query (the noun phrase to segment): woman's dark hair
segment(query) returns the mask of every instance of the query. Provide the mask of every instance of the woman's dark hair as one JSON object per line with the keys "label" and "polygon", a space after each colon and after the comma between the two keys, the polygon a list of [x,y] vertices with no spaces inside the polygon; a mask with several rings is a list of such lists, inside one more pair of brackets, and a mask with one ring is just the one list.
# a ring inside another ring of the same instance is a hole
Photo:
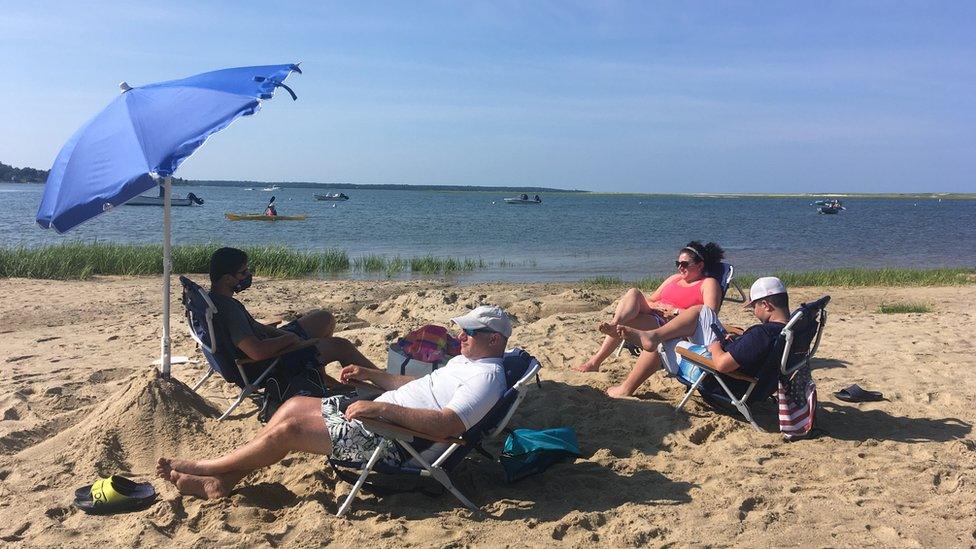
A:
{"label": "woman's dark hair", "polygon": [[681,251],[687,252],[698,261],[704,262],[704,273],[708,276],[715,278],[721,277],[723,271],[720,264],[724,258],[724,251],[718,244],[711,242],[704,244],[696,240],[688,243]]}
{"label": "woman's dark hair", "polygon": [[213,253],[210,259],[209,273],[211,284],[216,283],[223,275],[236,273],[248,260],[246,252],[235,248],[225,247],[217,250]]}

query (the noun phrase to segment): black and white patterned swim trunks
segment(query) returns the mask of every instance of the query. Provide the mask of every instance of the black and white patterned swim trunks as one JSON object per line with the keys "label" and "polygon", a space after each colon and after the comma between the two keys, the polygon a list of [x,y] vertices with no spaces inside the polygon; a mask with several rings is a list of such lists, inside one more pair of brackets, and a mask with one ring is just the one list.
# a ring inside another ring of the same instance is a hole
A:
{"label": "black and white patterned swim trunks", "polygon": [[[344,394],[322,398],[322,414],[331,438],[333,447],[330,458],[342,461],[361,462],[367,461],[379,445],[386,439],[369,431],[357,420],[347,420],[342,410],[346,407],[351,399]],[[406,461],[405,456],[400,450],[396,442],[388,445],[386,449],[380,456],[380,461],[388,465],[397,467]]]}

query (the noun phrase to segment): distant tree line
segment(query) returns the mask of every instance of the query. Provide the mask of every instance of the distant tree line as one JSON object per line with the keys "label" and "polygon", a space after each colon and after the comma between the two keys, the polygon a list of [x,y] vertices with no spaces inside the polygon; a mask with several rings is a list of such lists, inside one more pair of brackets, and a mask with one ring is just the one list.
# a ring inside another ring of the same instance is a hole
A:
{"label": "distant tree line", "polygon": [[45,170],[40,170],[32,168],[17,168],[0,162],[0,181],[7,182],[30,183],[42,183],[46,181],[49,171]]}

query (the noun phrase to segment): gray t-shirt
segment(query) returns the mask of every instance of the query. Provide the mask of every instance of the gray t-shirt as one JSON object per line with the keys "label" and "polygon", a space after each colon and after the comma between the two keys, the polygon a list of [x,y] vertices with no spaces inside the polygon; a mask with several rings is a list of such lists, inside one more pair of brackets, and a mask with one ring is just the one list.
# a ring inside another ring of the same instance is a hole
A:
{"label": "gray t-shirt", "polygon": [[210,297],[217,308],[221,323],[227,330],[233,343],[238,358],[248,358],[237,346],[242,340],[251,336],[261,340],[282,335],[284,332],[275,328],[264,325],[254,319],[241,302],[231,297],[210,293]]}

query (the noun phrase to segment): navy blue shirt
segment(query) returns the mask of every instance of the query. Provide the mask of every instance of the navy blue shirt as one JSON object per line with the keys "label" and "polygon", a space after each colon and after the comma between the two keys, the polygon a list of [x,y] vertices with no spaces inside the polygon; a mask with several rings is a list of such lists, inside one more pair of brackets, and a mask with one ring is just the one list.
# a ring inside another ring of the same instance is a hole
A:
{"label": "navy blue shirt", "polygon": [[738,372],[758,378],[760,372],[785,325],[779,322],[768,322],[750,327],[743,334],[726,345],[726,351],[731,354],[734,360],[739,366]]}

